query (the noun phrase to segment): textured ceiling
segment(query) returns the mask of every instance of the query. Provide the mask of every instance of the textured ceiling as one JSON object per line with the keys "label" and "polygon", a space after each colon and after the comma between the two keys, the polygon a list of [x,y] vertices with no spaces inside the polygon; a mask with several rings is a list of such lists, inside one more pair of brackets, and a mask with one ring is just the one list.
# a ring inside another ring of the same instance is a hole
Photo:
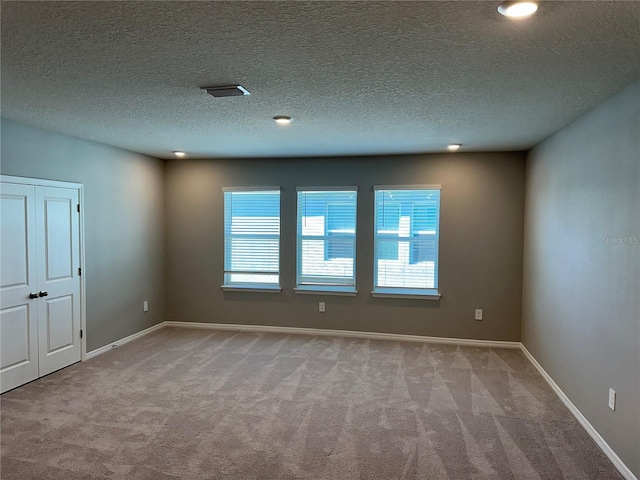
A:
{"label": "textured ceiling", "polygon": [[[168,159],[172,150],[184,150],[197,157],[246,157],[356,155],[443,151],[447,143],[463,143],[466,151],[517,150],[529,148],[640,77],[640,6],[639,2],[577,1],[542,2],[538,14],[525,20],[510,20],[496,13],[497,1],[350,2],[346,1],[304,2],[169,2],[2,2],[2,115],[10,119]],[[239,83],[251,92],[251,96],[216,99],[199,90],[201,86]],[[277,114],[294,116],[293,124],[280,128],[270,119]]]}

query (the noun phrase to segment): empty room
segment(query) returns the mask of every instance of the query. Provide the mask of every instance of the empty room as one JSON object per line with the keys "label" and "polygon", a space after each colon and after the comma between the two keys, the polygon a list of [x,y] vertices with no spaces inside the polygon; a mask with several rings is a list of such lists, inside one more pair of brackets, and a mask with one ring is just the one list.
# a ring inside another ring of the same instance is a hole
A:
{"label": "empty room", "polygon": [[640,476],[640,1],[5,1],[1,1],[0,314],[0,479],[229,480],[637,480]]}

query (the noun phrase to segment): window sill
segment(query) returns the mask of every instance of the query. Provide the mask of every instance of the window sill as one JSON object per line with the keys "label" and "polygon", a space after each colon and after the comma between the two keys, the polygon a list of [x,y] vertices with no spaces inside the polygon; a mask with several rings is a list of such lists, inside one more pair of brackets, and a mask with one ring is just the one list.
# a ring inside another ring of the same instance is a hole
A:
{"label": "window sill", "polygon": [[221,288],[223,291],[236,292],[247,292],[270,293],[280,293],[282,289],[280,286],[269,285],[251,284],[245,285],[222,285]]}
{"label": "window sill", "polygon": [[441,294],[437,290],[433,289],[388,288],[379,288],[374,290],[370,293],[372,297],[381,298],[404,298],[409,299],[432,300],[438,300],[441,298]]}
{"label": "window sill", "polygon": [[326,286],[299,286],[293,289],[296,294],[319,295],[349,296],[356,296],[358,292],[354,287]]}

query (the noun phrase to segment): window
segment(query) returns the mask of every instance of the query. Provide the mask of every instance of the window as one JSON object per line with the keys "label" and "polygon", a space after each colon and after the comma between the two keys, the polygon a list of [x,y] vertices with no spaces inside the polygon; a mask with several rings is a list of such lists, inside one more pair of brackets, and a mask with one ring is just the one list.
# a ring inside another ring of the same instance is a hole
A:
{"label": "window", "polygon": [[426,186],[422,187],[375,187],[374,278],[374,296],[414,296],[422,298],[439,298],[438,289],[438,254],[439,232],[440,186]]}
{"label": "window", "polygon": [[280,192],[278,187],[261,189],[224,188],[224,289],[254,289],[279,291],[280,214]]}
{"label": "window", "polygon": [[326,188],[318,189],[298,188],[297,234],[297,293],[318,293],[355,294],[355,252],[357,189],[341,187],[334,190]]}

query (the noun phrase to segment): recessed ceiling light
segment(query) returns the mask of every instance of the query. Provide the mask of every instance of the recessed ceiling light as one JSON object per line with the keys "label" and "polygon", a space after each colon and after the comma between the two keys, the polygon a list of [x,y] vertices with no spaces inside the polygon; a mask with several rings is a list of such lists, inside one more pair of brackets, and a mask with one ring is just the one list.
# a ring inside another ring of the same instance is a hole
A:
{"label": "recessed ceiling light", "polygon": [[516,18],[525,17],[531,15],[536,12],[538,8],[538,4],[533,1],[504,1],[498,8],[498,12],[503,15],[509,17]]}
{"label": "recessed ceiling light", "polygon": [[290,124],[292,120],[291,117],[285,116],[275,116],[273,118],[276,123],[280,125],[285,125]]}
{"label": "recessed ceiling light", "polygon": [[175,151],[173,152],[176,157],[181,158],[186,156],[186,153],[182,151]]}
{"label": "recessed ceiling light", "polygon": [[451,151],[455,151],[459,149],[462,145],[460,144],[449,144],[447,148]]}

